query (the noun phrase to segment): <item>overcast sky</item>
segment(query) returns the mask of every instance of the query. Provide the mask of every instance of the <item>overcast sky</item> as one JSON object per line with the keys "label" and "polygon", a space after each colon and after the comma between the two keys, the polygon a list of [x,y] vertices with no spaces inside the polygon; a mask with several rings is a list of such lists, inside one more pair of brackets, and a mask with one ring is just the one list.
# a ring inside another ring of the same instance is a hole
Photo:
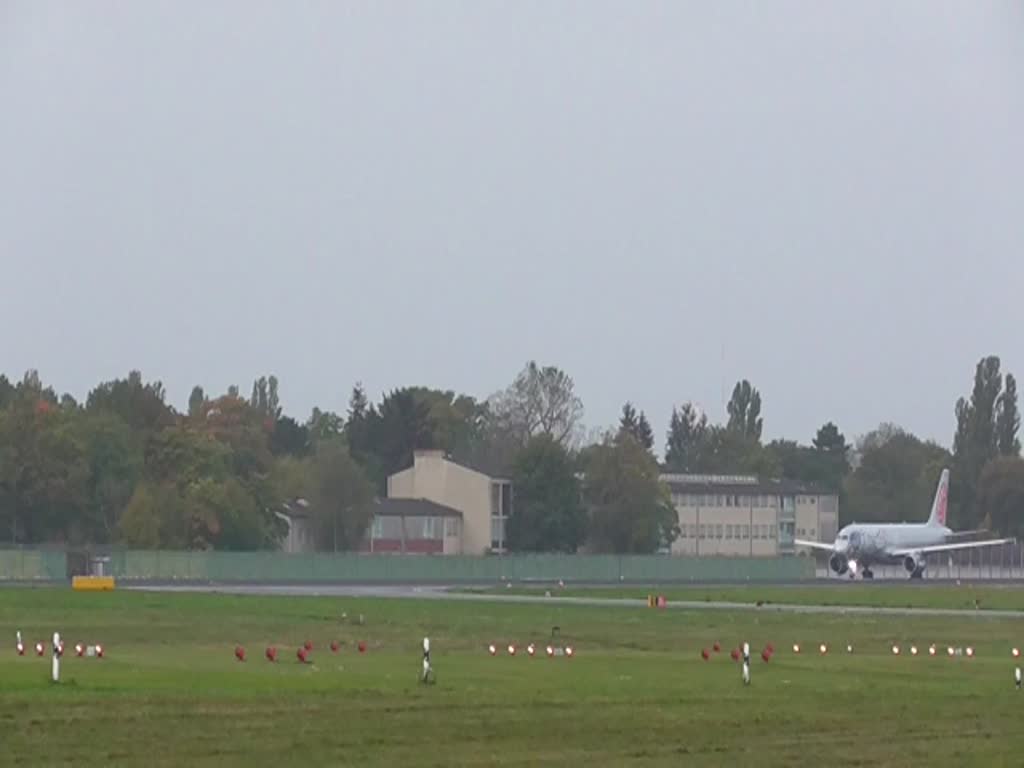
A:
{"label": "overcast sky", "polygon": [[672,405],[693,399],[718,419],[735,379],[747,376],[763,393],[766,437],[808,439],[829,418],[852,438],[886,420],[949,444],[956,397],[969,391],[976,359],[991,352],[1024,377],[1024,4],[1017,2],[637,2],[482,2],[64,2],[0,0],[0,301],[4,316],[0,368],[12,378],[33,367],[56,388],[83,398],[92,385],[136,369],[165,383],[171,402],[182,408],[194,383],[215,394],[268,372],[279,375],[285,410],[304,419],[314,404],[343,411],[353,382],[361,379],[374,399],[393,385],[423,384],[485,396],[505,386],[528,359],[559,365],[575,378],[590,427],[611,424],[627,398],[649,413],[661,443]]}

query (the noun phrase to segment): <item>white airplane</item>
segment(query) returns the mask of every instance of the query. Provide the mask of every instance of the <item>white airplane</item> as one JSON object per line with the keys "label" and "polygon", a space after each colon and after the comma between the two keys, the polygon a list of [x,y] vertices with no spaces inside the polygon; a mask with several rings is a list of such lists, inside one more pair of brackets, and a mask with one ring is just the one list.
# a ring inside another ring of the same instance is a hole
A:
{"label": "white airplane", "polygon": [[901,563],[912,578],[921,578],[926,566],[926,554],[998,545],[1013,542],[1012,538],[965,542],[950,542],[956,537],[975,533],[974,531],[954,532],[945,525],[948,499],[949,469],[943,469],[936,492],[928,521],[923,523],[850,524],[841,529],[833,544],[795,539],[797,545],[831,552],[828,567],[838,575],[848,573],[852,580],[860,568],[863,578],[872,578],[871,564]]}

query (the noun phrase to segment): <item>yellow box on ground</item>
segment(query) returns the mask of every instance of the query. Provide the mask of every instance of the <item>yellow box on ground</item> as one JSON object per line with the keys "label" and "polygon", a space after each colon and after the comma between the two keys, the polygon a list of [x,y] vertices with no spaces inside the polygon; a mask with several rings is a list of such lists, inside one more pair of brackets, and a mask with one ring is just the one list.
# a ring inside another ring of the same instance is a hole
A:
{"label": "yellow box on ground", "polygon": [[72,586],[73,590],[89,591],[96,591],[113,590],[115,587],[115,582],[113,577],[105,576],[74,576],[72,580]]}

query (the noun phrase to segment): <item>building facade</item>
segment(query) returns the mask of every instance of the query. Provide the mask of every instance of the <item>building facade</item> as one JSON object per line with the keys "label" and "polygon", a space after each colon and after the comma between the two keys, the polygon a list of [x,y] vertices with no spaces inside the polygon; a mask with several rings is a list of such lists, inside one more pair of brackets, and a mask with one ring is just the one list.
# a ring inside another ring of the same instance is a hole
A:
{"label": "building facade", "polygon": [[660,477],[670,489],[672,501],[679,517],[680,534],[671,547],[671,554],[697,556],[773,556],[793,553],[795,537],[832,542],[838,530],[838,497],[836,493],[785,480],[761,480],[752,476],[665,474]]}
{"label": "building facade", "polygon": [[513,499],[511,480],[505,473],[470,467],[452,460],[441,450],[416,450],[414,454],[412,466],[389,477],[387,481],[387,500],[404,499],[425,500],[457,512],[461,517],[458,546],[445,544],[444,554],[469,554],[476,555],[505,552],[507,548],[507,522],[512,513]]}
{"label": "building facade", "polygon": [[369,553],[414,554],[460,554],[462,549],[462,514],[458,510],[424,499],[389,499],[377,499],[373,505],[373,517],[360,550]]}
{"label": "building facade", "polygon": [[[480,555],[507,551],[507,524],[514,511],[514,494],[509,474],[455,462],[441,450],[417,450],[411,466],[387,478],[387,498],[377,502],[363,551],[404,553]],[[833,541],[838,529],[838,494],[787,480],[761,480],[754,476],[662,474],[660,479],[668,486],[679,519],[680,535],[667,551],[671,555],[698,556],[768,557],[793,553],[795,537],[826,541]]]}

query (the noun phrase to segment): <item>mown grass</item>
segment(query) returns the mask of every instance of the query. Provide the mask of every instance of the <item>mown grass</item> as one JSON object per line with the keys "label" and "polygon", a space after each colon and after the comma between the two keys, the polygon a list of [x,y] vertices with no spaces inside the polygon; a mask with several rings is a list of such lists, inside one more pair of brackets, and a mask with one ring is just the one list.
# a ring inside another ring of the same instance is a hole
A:
{"label": "mown grass", "polygon": [[[1012,684],[1011,646],[1024,643],[1024,624],[1009,618],[848,617],[717,611],[654,611],[630,608],[356,598],[311,598],[129,593],[82,594],[65,589],[0,590],[0,763],[15,765],[349,765],[416,766],[661,765],[1018,765],[1024,742],[1018,713],[1024,701]],[[13,645],[17,628],[29,644],[60,630],[67,642],[104,643],[108,655],[103,660],[65,657],[61,685],[49,684],[49,657],[17,657]],[[769,641],[777,650],[769,664],[755,657],[753,685],[745,689],[727,651],[747,638],[757,653]],[[528,642],[546,644],[555,625],[578,652],[573,659],[527,658],[522,650]],[[975,647],[976,658],[891,655],[891,643]],[[426,633],[431,639],[438,684],[419,686],[420,642]],[[307,638],[315,644],[312,665],[297,664],[294,650]],[[520,645],[519,655],[490,657],[484,649],[488,643]],[[261,657],[268,642],[280,646],[280,662],[271,665]],[[698,652],[719,640],[723,651],[705,663]],[[236,643],[249,652],[245,664],[232,658]],[[344,642],[338,655],[326,649],[332,638]],[[813,649],[822,641],[832,648],[824,657]],[[367,654],[353,650],[361,639],[369,644]],[[789,647],[796,641],[805,647],[798,656]]]}
{"label": "mown grass", "polygon": [[902,608],[974,609],[1024,611],[1024,586],[1015,584],[988,585],[973,583],[958,585],[901,584],[881,583],[866,584],[858,582],[849,584],[825,584],[805,586],[689,586],[567,587],[547,586],[470,588],[465,591],[506,595],[549,595],[553,598],[572,597],[615,599],[625,598],[646,600],[648,595],[663,595],[670,601],[730,602],[748,604],[759,602],[802,605],[860,606]]}

